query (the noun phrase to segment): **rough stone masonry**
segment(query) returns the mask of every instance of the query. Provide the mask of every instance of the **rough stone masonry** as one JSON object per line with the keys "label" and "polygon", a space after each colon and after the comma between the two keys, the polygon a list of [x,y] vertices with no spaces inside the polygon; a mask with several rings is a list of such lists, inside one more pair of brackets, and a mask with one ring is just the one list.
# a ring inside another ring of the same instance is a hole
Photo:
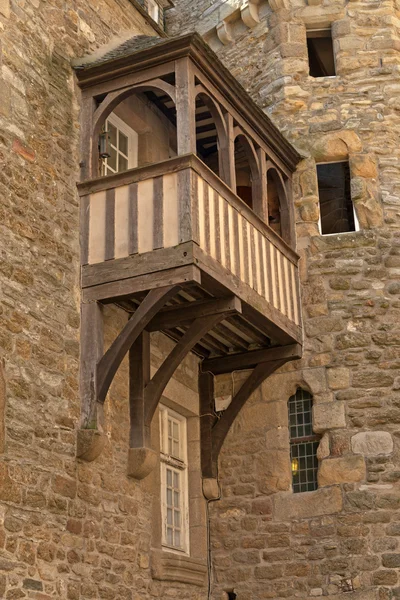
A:
{"label": "rough stone masonry", "polygon": [[[400,426],[400,149],[400,3],[396,0],[259,0],[252,19],[242,17],[240,2],[176,0],[176,8],[167,13],[168,31],[175,35],[197,26],[233,74],[303,154],[294,187],[305,328],[305,358],[271,377],[243,409],[224,444],[219,466],[222,499],[210,505],[212,599],[219,600],[234,590],[239,600],[328,597],[332,600],[387,600],[400,598],[400,464],[399,460]],[[112,387],[108,418],[110,441],[100,461],[86,465],[74,459],[80,408],[78,385],[79,335],[79,214],[75,184],[79,176],[79,95],[69,60],[98,49],[117,36],[155,33],[130,0],[101,0],[91,4],[80,0],[0,0],[0,287],[0,599],[70,600],[105,599],[149,600],[153,598],[207,600],[208,587],[153,579],[151,567],[152,488],[125,477],[127,436],[126,364]],[[313,394],[315,431],[319,435],[319,490],[305,494],[291,493],[287,401],[299,385]],[[353,200],[360,225],[358,232],[320,236],[316,162],[333,162],[349,159]],[[337,77],[314,79],[308,75],[306,30],[332,26]],[[176,381],[195,395],[197,359],[191,358],[177,371]],[[126,318],[115,309],[107,309],[109,341]],[[160,361],[166,340],[155,340],[153,362]]]}

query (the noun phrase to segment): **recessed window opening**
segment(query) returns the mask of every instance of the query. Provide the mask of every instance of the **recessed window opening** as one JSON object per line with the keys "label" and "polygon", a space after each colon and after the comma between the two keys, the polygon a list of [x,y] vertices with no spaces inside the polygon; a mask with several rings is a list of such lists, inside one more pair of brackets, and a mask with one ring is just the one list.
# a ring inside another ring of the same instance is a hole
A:
{"label": "recessed window opening", "polygon": [[354,207],[351,197],[350,178],[350,170],[348,161],[322,164],[317,164],[317,171],[319,195],[320,207],[320,230],[323,235],[340,233],[354,231],[357,229],[357,221],[355,216]]}
{"label": "recessed window opening", "polygon": [[252,172],[246,152],[246,150],[241,140],[240,136],[238,136],[235,141],[235,150],[234,154],[235,158],[236,188],[236,194],[251,208],[253,208]]}
{"label": "recessed window opening", "polygon": [[160,411],[160,455],[161,477],[162,523],[162,544],[166,549],[188,553],[189,548],[188,537],[189,530],[188,521],[188,479],[186,419],[171,409],[161,406]]}
{"label": "recessed window opening", "polygon": [[227,596],[228,600],[236,600],[237,598],[237,594],[233,591],[229,591],[228,593],[227,591]]}
{"label": "recessed window opening", "polygon": [[219,176],[219,144],[216,124],[210,110],[201,94],[196,97],[196,151],[198,156],[213,172]]}
{"label": "recessed window opening", "polygon": [[335,76],[336,74],[335,61],[331,28],[327,29],[319,30],[311,30],[307,31],[307,45],[309,61],[310,73],[311,77],[318,77]]}
{"label": "recessed window opening", "polygon": [[319,437],[313,433],[312,416],[312,397],[310,393],[300,388],[290,398],[288,404],[288,411],[290,438],[290,452],[292,476],[292,487],[294,493],[312,491],[317,489],[317,473],[318,467],[317,454],[317,450],[319,443]]}
{"label": "recessed window opening", "polygon": [[158,23],[159,17],[159,5],[154,1],[156,0],[147,0],[147,7],[148,13],[153,20]]}
{"label": "recessed window opening", "polygon": [[137,167],[138,158],[138,134],[121,119],[112,112],[106,120],[103,136],[107,136],[108,140],[102,160],[102,175],[109,175],[125,171],[128,169]]}
{"label": "recessed window opening", "polygon": [[278,235],[282,237],[281,217],[280,208],[280,196],[279,185],[277,180],[277,176],[273,169],[269,169],[267,173],[267,185],[268,207],[268,224]]}

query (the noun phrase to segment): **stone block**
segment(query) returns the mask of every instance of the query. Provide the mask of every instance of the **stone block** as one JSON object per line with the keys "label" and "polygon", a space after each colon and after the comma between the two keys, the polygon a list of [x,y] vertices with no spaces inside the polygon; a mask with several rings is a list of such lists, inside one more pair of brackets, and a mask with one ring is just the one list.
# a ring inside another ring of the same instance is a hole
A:
{"label": "stone block", "polygon": [[352,154],[350,157],[350,166],[352,177],[374,178],[375,179],[378,175],[376,162],[373,156],[369,154]]}
{"label": "stone block", "polygon": [[332,458],[323,460],[320,466],[318,474],[318,482],[320,486],[334,485],[334,484],[358,482],[364,480],[366,476],[366,471],[365,462],[362,456],[356,455],[337,458]]}
{"label": "stone block", "polygon": [[0,0],[0,15],[1,13],[4,17],[9,18],[10,16],[10,0]]}
{"label": "stone block", "polygon": [[328,430],[334,429],[345,428],[346,426],[345,409],[345,405],[343,401],[338,401],[334,402],[319,404],[313,406],[313,428],[316,433],[322,433]]}
{"label": "stone block", "polygon": [[361,454],[364,456],[370,456],[387,455],[393,453],[393,440],[391,435],[389,432],[381,431],[369,431],[367,432],[362,432],[358,433],[351,438],[352,451],[356,454]]}
{"label": "stone block", "polygon": [[349,131],[340,131],[319,136],[317,140],[311,149],[312,156],[315,158],[316,162],[346,160],[350,153],[356,153],[362,150],[361,142],[359,136],[353,131],[347,130]]}
{"label": "stone block", "polygon": [[343,505],[342,496],[340,488],[335,486],[328,488],[322,488],[315,491],[298,494],[288,493],[280,493],[275,495],[273,501],[273,513],[274,519],[281,521],[288,521],[293,519],[314,518],[319,516],[335,514],[341,511]]}
{"label": "stone block", "polygon": [[330,443],[329,436],[328,434],[324,434],[319,444],[317,451],[317,456],[318,460],[322,460],[330,455]]}
{"label": "stone block", "polygon": [[350,372],[348,368],[342,367],[337,368],[333,368],[327,369],[327,375],[328,385],[332,390],[336,390],[348,388],[350,385]]}

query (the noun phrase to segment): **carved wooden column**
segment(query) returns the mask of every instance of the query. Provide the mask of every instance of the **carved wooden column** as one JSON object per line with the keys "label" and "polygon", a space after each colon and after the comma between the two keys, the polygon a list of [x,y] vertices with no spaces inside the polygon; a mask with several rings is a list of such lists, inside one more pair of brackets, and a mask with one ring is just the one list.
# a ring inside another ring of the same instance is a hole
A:
{"label": "carved wooden column", "polygon": [[268,224],[268,208],[267,185],[266,158],[266,152],[261,148],[257,148],[258,168],[258,175],[257,179],[253,181],[253,210],[264,222]]}
{"label": "carved wooden column", "polygon": [[231,114],[228,113],[225,115],[226,131],[224,138],[219,140],[220,144],[219,153],[219,166],[221,179],[231,188],[234,193],[236,193],[236,184],[235,161],[234,135],[233,118]]}

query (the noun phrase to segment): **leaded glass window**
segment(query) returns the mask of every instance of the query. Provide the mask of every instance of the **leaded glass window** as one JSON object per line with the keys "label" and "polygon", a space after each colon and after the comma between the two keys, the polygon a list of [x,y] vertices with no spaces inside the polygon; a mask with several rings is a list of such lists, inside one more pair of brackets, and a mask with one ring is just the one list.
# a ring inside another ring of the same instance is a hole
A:
{"label": "leaded glass window", "polygon": [[312,398],[311,394],[304,390],[299,388],[294,395],[290,397],[288,404],[289,418],[290,445],[293,493],[312,491],[317,489],[317,472],[318,468],[317,451],[319,443],[319,437],[313,433],[312,418]]}

